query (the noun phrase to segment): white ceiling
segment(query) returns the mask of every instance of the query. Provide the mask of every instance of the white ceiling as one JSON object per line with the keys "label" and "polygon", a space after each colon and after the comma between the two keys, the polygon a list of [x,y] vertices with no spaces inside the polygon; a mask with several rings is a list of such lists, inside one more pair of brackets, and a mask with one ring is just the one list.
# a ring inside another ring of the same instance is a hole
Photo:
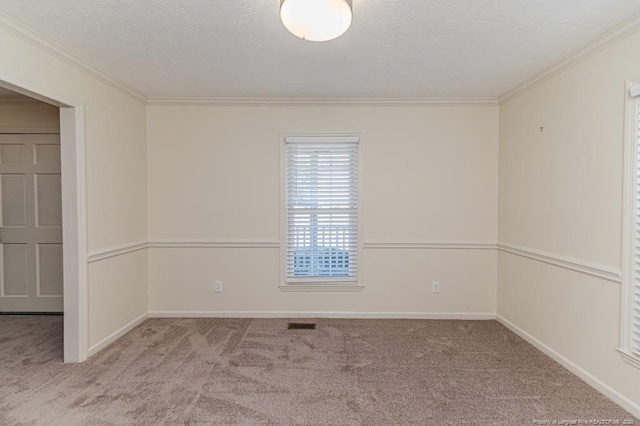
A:
{"label": "white ceiling", "polygon": [[496,97],[514,88],[631,16],[640,12],[640,0],[353,0],[354,22],[345,35],[333,41],[322,43],[305,42],[289,34],[279,21],[279,0],[0,0],[0,10],[23,22],[129,88],[149,97],[342,98],[449,98]]}

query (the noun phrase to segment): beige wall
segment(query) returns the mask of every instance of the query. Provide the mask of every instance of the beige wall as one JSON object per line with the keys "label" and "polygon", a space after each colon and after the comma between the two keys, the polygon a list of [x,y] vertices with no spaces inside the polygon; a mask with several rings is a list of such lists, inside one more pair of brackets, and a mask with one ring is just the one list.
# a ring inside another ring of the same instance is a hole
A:
{"label": "beige wall", "polygon": [[[452,249],[363,249],[360,275],[365,288],[362,293],[284,293],[279,290],[279,248],[178,248],[175,242],[209,241],[278,242],[280,218],[280,147],[282,133],[351,132],[362,135],[364,179],[362,220],[364,243],[389,242],[495,242],[497,199],[497,107],[474,106],[208,106],[151,105],[148,109],[148,123],[150,240],[175,246],[150,249],[150,312],[249,312],[440,313],[495,313],[496,255],[493,250]],[[440,280],[443,293],[431,295],[431,281]],[[213,294],[213,280],[224,280],[224,292]]]}
{"label": "beige wall", "polygon": [[38,101],[22,101],[8,100],[0,98],[0,132],[8,128],[12,130],[23,129],[59,129],[60,125],[59,110],[57,107]]}
{"label": "beige wall", "polygon": [[[444,314],[495,313],[637,406],[640,402],[640,372],[624,363],[615,350],[619,342],[620,284],[504,252],[468,248],[428,249],[429,243],[491,243],[496,240],[555,257],[613,270],[620,269],[622,182],[622,135],[625,79],[640,80],[640,34],[632,35],[498,108],[474,106],[268,106],[146,105],[4,29],[0,29],[0,79],[60,101],[86,107],[88,246],[94,254],[148,239],[157,247],[98,260],[89,265],[89,345],[93,347],[147,312],[178,314],[225,313]],[[357,293],[284,293],[279,290],[280,142],[282,133],[352,132],[361,134],[364,148],[363,225],[364,243],[423,243],[424,248],[363,249],[361,275],[365,290]],[[246,244],[272,242],[268,248],[194,247],[201,243],[216,244],[231,241]],[[214,279],[224,280],[224,293],[213,294]],[[441,281],[441,295],[430,294],[432,280]],[[47,120],[18,125],[48,127]],[[8,112],[0,104],[0,127]]]}
{"label": "beige wall", "polygon": [[[146,239],[147,228],[146,195],[146,105],[98,79],[17,36],[2,25],[0,29],[0,48],[2,59],[0,63],[0,80],[69,104],[85,106],[88,245],[90,253],[108,248]],[[147,269],[146,252],[118,256],[108,260],[110,268],[106,268],[98,262],[89,264],[89,347],[93,346],[147,311]]]}
{"label": "beige wall", "polygon": [[[640,33],[636,33],[501,106],[500,117],[499,241],[547,253],[552,257],[569,258],[578,263],[616,271],[621,269],[621,241],[623,157],[623,129],[625,94],[625,80],[640,79]],[[640,371],[626,364],[615,350],[619,346],[620,284],[502,252],[499,256],[498,314],[562,356],[613,391],[635,404],[637,414],[640,406]]]}

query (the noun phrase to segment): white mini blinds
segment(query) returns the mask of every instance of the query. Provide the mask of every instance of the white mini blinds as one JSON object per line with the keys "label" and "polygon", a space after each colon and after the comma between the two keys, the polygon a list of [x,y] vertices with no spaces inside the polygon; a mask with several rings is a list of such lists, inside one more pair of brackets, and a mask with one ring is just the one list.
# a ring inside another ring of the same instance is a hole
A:
{"label": "white mini blinds", "polygon": [[634,119],[633,130],[634,152],[635,169],[634,174],[633,219],[632,266],[632,276],[630,296],[630,318],[631,322],[630,329],[631,334],[629,348],[634,355],[640,357],[640,84],[631,85],[630,93],[633,100],[634,109],[633,114]]}
{"label": "white mini blinds", "polygon": [[286,283],[346,283],[355,284],[357,277],[358,251],[359,160],[359,138],[355,136],[341,137],[318,136],[314,137],[285,137],[286,155],[285,173],[286,215]]}

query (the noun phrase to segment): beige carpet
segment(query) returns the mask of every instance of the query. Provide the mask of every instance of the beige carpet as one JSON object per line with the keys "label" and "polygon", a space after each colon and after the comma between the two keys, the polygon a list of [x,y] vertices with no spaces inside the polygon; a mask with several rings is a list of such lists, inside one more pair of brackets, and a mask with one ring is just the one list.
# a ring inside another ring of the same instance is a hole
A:
{"label": "beige carpet", "polygon": [[531,425],[537,420],[632,420],[629,414],[495,321],[371,320],[317,320],[318,330],[286,330],[288,320],[246,319],[151,319],[83,364],[62,364],[62,317],[13,318],[0,316],[0,424],[5,425],[237,425],[413,425],[478,424]]}

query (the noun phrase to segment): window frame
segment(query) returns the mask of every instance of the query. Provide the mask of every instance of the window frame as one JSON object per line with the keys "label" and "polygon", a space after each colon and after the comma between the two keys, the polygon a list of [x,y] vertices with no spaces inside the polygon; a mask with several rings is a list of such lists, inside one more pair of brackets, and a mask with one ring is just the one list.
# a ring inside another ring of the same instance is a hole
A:
{"label": "window frame", "polygon": [[636,222],[635,206],[640,200],[636,198],[636,189],[640,187],[637,180],[640,175],[638,156],[640,148],[640,80],[636,82],[627,81],[625,89],[624,159],[623,202],[622,253],[621,308],[620,335],[620,346],[618,350],[624,361],[640,370],[640,353],[635,353],[632,342],[634,333],[633,322],[633,306],[634,300],[633,292],[635,287],[640,286],[640,282],[636,283],[634,273],[634,260],[637,231],[640,231],[640,221]]}
{"label": "window frame", "polygon": [[[357,132],[333,133],[316,132],[310,133],[304,132],[281,133],[280,142],[280,265],[280,278],[279,287],[281,291],[332,291],[343,292],[362,291],[364,287],[362,278],[363,264],[362,254],[363,240],[362,236],[363,220],[363,157],[364,148],[362,135]],[[326,141],[333,139],[337,141],[346,138],[357,138],[358,170],[357,199],[356,252],[357,263],[355,280],[317,279],[307,279],[292,281],[287,281],[287,177],[287,138],[316,139]]]}

